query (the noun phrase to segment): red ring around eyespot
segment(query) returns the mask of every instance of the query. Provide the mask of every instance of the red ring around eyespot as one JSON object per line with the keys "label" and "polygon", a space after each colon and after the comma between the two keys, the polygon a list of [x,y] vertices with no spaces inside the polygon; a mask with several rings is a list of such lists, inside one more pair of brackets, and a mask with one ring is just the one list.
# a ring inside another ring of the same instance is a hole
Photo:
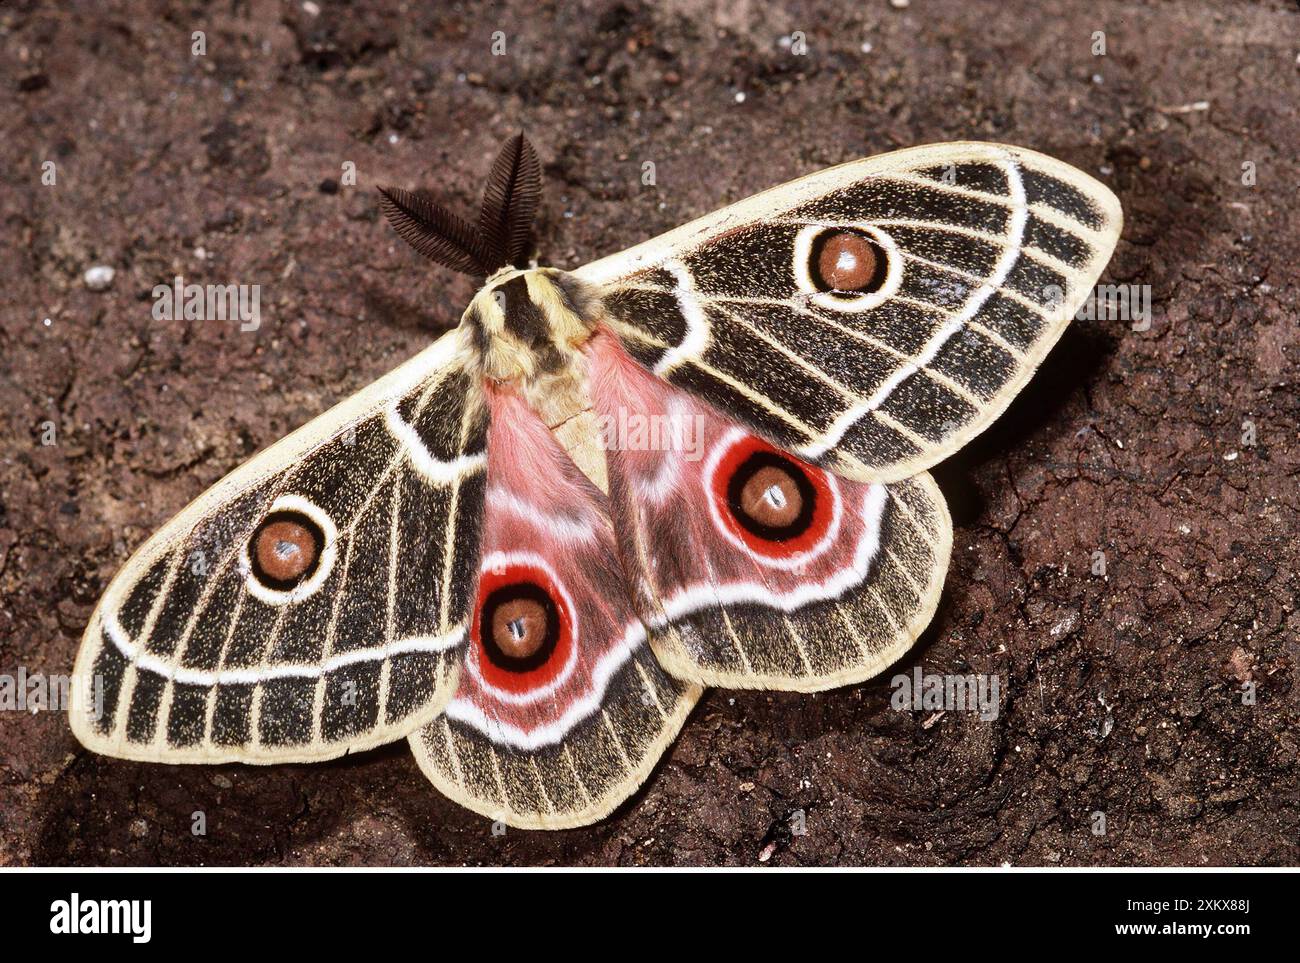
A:
{"label": "red ring around eyespot", "polygon": [[[755,553],[768,558],[786,560],[810,551],[825,537],[832,523],[834,514],[834,495],[825,472],[800,460],[754,436],[746,435],[732,442],[719,460],[707,484],[717,515],[727,526],[729,532]],[[780,540],[767,539],[750,530],[737,519],[732,509],[728,495],[728,488],[733,477],[752,456],[762,453],[776,456],[793,470],[801,472],[811,487],[814,496],[812,516],[802,533]]]}
{"label": "red ring around eyespot", "polygon": [[[549,684],[558,677],[571,657],[574,645],[573,614],[566,598],[558,589],[549,573],[539,566],[514,563],[499,567],[481,570],[471,628],[471,641],[474,646],[480,675],[487,684],[514,694],[525,694]],[[548,596],[558,615],[558,636],[543,664],[525,671],[515,671],[496,664],[488,652],[482,636],[482,616],[486,602],[494,592],[518,585],[532,585],[538,587]]]}

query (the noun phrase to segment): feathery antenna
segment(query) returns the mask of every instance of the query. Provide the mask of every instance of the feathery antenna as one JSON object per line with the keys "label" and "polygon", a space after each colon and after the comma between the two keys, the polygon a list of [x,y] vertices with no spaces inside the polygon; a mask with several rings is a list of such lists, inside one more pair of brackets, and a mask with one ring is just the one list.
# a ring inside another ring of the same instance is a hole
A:
{"label": "feathery antenna", "polygon": [[453,270],[484,279],[505,266],[524,267],[527,261],[532,223],[541,195],[541,167],[536,153],[521,131],[505,143],[494,163],[485,190],[476,227],[421,192],[411,192],[396,188],[381,188],[381,209],[399,235],[422,255]]}

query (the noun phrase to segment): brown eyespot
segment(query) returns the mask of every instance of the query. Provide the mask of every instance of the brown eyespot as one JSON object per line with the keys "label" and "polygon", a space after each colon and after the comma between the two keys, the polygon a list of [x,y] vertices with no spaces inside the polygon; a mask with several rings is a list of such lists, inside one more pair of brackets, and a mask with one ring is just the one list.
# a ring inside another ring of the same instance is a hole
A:
{"label": "brown eyespot", "polygon": [[733,517],[748,533],[768,541],[784,541],[804,534],[812,522],[817,499],[813,486],[806,474],[793,461],[774,451],[759,449],[752,452],[739,466],[727,485],[727,498]]}
{"label": "brown eyespot", "polygon": [[560,640],[562,629],[560,613],[555,601],[544,587],[531,581],[518,581],[501,585],[488,592],[482,603],[478,633],[488,660],[493,666],[508,673],[528,672],[545,665]]}
{"label": "brown eyespot", "polygon": [[848,230],[838,230],[824,233],[813,244],[811,266],[815,281],[820,289],[846,293],[869,293],[879,289],[884,281],[887,264],[887,255],[875,242],[862,233]]}
{"label": "brown eyespot", "polygon": [[318,564],[325,539],[318,525],[302,512],[274,512],[264,520],[252,537],[249,552],[255,576],[264,584],[275,589],[289,589],[310,577]]}
{"label": "brown eyespot", "polygon": [[547,630],[547,614],[543,604],[531,598],[520,597],[508,600],[498,606],[493,613],[490,629],[493,641],[497,648],[508,657],[516,659],[525,659],[535,654],[545,642]]}
{"label": "brown eyespot", "polygon": [[740,494],[741,509],[748,516],[763,525],[773,528],[784,528],[798,518],[802,510],[803,496],[793,476],[781,466],[765,465],[756,470],[741,487]]}

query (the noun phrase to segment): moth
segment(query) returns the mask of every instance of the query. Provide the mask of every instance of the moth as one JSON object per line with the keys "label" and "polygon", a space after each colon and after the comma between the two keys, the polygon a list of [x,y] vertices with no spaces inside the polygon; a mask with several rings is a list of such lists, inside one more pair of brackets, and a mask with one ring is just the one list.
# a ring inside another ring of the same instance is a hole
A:
{"label": "moth", "polygon": [[1078,170],[1031,150],[989,143],[951,143],[907,149],[834,167],[759,194],[611,257],[568,271],[530,264],[530,232],[542,185],[538,155],[520,133],[506,143],[492,170],[477,223],[462,219],[423,193],[384,189],[380,205],[401,236],[432,261],[483,280],[457,327],[406,363],[236,469],[150,538],[110,583],[89,622],[76,660],[71,728],[86,747],[111,756],[167,763],[278,763],[328,759],[405,737],[428,780],[458,804],[516,827],[564,829],[604,818],[645,780],[706,686],[814,691],[875,676],[906,652],[934,615],[953,543],[949,513],[927,470],[985,428],[1028,380],[1089,293],[1120,235],[1121,209],[1112,191]]}

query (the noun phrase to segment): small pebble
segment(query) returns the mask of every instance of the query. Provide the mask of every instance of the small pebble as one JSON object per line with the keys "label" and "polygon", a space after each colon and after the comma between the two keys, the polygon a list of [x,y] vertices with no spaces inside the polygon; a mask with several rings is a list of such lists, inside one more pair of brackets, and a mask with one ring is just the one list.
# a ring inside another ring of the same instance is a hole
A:
{"label": "small pebble", "polygon": [[106,265],[95,265],[84,272],[83,280],[87,288],[93,291],[105,291],[111,286],[115,276],[115,269]]}

